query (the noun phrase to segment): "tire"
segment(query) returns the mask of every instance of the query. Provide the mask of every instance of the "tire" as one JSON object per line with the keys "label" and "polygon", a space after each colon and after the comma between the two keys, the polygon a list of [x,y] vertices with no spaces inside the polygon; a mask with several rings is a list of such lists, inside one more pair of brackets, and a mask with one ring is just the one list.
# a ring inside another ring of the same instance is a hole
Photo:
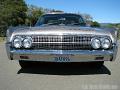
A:
{"label": "tire", "polygon": [[19,60],[19,64],[21,67],[22,68],[28,68],[33,67],[36,62],[32,61],[23,61]]}

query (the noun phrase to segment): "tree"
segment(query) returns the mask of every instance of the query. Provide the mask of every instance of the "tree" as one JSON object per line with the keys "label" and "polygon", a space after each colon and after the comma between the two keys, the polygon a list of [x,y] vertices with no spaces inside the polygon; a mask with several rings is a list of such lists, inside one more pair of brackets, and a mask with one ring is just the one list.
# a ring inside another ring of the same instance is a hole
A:
{"label": "tree", "polygon": [[91,24],[93,20],[92,16],[88,14],[81,14],[82,16],[85,20],[87,24],[91,25]]}
{"label": "tree", "polygon": [[57,12],[59,13],[60,11],[61,13],[64,12],[60,10],[50,9],[39,7],[32,5],[28,5],[28,9],[26,15],[27,13],[26,25],[30,25],[31,22],[31,26],[34,26],[40,16],[46,13]]}
{"label": "tree", "polygon": [[100,27],[100,24],[98,22],[94,21],[91,23],[91,27]]}
{"label": "tree", "polygon": [[82,14],[83,18],[87,21],[92,21],[92,19],[93,19],[91,15],[87,14]]}
{"label": "tree", "polygon": [[3,31],[4,33],[3,37],[4,35],[5,37],[5,33],[8,27],[11,26],[24,25],[25,24],[26,14],[25,12],[27,11],[27,6],[24,1],[25,0],[0,0],[0,11],[1,9],[0,14],[0,35]]}
{"label": "tree", "polygon": [[40,8],[33,5],[28,5],[28,9],[26,13],[27,15],[26,24],[29,25],[30,25],[30,22],[32,26],[36,23],[39,17],[44,14],[43,8],[40,7]]}
{"label": "tree", "polygon": [[84,19],[87,24],[90,25],[91,25],[92,21],[93,21],[93,17],[89,14],[83,13],[78,12],[77,14],[81,15]]}

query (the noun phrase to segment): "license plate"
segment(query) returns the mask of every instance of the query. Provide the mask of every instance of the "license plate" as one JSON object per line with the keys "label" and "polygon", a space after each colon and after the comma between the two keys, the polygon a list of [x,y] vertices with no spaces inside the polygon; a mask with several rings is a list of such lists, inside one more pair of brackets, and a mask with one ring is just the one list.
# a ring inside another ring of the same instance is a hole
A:
{"label": "license plate", "polygon": [[71,61],[70,56],[55,56],[54,59],[55,62],[70,62]]}

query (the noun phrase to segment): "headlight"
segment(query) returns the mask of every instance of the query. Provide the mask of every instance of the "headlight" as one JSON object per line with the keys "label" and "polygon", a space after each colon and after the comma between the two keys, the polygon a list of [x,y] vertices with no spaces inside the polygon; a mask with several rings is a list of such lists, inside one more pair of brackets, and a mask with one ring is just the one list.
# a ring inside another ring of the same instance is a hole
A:
{"label": "headlight", "polygon": [[103,49],[107,49],[110,48],[111,43],[109,39],[106,38],[102,40],[101,43]]}
{"label": "headlight", "polygon": [[23,40],[23,44],[24,48],[30,48],[32,45],[32,38],[31,37],[27,37]]}
{"label": "headlight", "polygon": [[20,48],[22,45],[22,38],[20,37],[16,37],[13,42],[13,46],[16,48]]}
{"label": "headlight", "polygon": [[99,49],[101,47],[101,43],[99,39],[95,38],[93,38],[91,44],[94,49]]}

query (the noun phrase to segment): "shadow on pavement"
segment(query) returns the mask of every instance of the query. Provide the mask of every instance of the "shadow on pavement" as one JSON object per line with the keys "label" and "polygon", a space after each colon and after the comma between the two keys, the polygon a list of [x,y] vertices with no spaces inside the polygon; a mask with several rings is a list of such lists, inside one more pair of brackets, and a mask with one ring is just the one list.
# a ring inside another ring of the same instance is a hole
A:
{"label": "shadow on pavement", "polygon": [[85,63],[38,63],[40,64],[30,68],[22,68],[17,72],[18,74],[22,73],[33,74],[38,74],[53,75],[87,75],[102,74],[106,74],[111,75],[111,73],[108,68],[104,65],[100,68],[98,68],[92,65],[93,64]]}

